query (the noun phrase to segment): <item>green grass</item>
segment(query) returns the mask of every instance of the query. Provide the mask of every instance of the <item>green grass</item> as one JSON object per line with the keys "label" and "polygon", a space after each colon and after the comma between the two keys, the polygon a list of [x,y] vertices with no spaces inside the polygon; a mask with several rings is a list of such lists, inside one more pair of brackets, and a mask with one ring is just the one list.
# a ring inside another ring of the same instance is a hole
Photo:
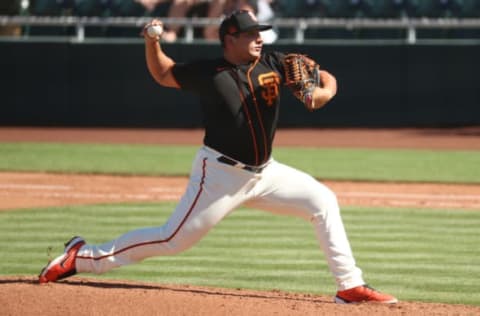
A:
{"label": "green grass", "polygon": [[[480,212],[466,211],[374,208],[370,209],[349,207],[343,210],[343,217],[358,264],[363,269],[366,280],[373,286],[396,295],[402,300],[469,304],[480,305],[480,284],[476,276],[480,275],[480,253],[477,248],[480,243]],[[123,267],[96,278],[127,279],[154,282],[256,289],[273,289],[324,294],[334,294],[335,287],[309,223],[296,218],[277,216],[251,209],[240,208],[215,227],[211,233],[192,249],[176,256],[150,258],[139,264]],[[52,255],[56,257],[62,250],[62,243],[75,234],[83,235],[92,243],[103,243],[133,228],[163,224],[173,209],[173,203],[156,204],[106,205],[60,208],[34,209],[20,212],[16,211],[0,213],[0,271],[5,275],[36,275],[47,260],[47,248],[52,247]]]}
{"label": "green grass", "polygon": [[0,143],[0,170],[7,171],[32,171],[74,173],[132,174],[147,175],[186,175],[189,171],[196,147],[180,146],[115,145],[38,143]]}
{"label": "green grass", "polygon": [[[476,277],[480,274],[480,253],[477,248],[480,243],[480,212],[466,211],[374,208],[376,209],[344,208],[343,215],[357,261],[364,272],[366,280],[374,286],[396,295],[402,300],[410,300],[480,305],[480,285]],[[242,208],[235,212],[216,227],[210,234],[191,250],[176,256],[149,259],[140,264],[124,267],[96,277],[252,289],[277,289],[311,293],[334,294],[335,286],[309,224],[298,219],[277,216]],[[91,243],[102,243],[134,228],[163,224],[173,209],[173,203],[156,204],[102,205],[92,206],[40,209],[0,213],[0,272],[5,275],[36,275],[47,260],[47,248],[55,256],[62,251],[62,243],[75,234],[84,235]],[[352,180],[480,183],[480,151],[391,150],[307,148],[277,148],[273,154],[277,160],[306,171],[318,178]],[[0,171],[25,171],[75,173],[158,175],[187,175],[197,147],[180,146],[115,145],[34,143],[0,143]]]}
{"label": "green grass", "polygon": [[[302,148],[277,148],[274,152],[274,157],[280,161],[305,171],[321,179],[381,181],[413,181],[436,182],[480,183],[480,151],[403,150]],[[198,147],[186,146],[119,145],[34,143],[0,143],[0,171],[28,171],[51,172],[153,175],[185,175],[189,173],[192,160]]]}

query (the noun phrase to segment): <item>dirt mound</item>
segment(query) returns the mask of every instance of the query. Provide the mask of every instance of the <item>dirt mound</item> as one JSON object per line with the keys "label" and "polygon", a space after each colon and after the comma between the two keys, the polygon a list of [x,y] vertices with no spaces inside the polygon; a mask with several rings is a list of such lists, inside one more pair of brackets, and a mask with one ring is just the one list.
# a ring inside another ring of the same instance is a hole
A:
{"label": "dirt mound", "polygon": [[110,281],[80,278],[72,278],[63,282],[38,285],[35,277],[2,277],[0,281],[0,303],[2,307],[2,315],[146,315],[225,315],[234,316],[239,315],[258,316],[274,315],[278,316],[311,315],[455,315],[480,315],[480,307],[429,303],[401,302],[395,305],[368,304],[350,305],[337,305],[332,302],[332,297],[271,291],[266,292],[237,289],[226,289],[190,286],[167,285],[148,283],[138,283],[119,281]]}

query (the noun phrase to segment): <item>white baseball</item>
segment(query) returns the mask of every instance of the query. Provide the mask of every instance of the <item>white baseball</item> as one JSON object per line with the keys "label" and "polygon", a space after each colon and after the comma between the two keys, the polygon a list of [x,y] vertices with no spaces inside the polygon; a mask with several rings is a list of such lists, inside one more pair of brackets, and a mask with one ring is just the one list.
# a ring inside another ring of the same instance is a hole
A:
{"label": "white baseball", "polygon": [[147,28],[147,32],[148,36],[154,38],[161,35],[163,31],[163,27],[160,25],[151,25]]}

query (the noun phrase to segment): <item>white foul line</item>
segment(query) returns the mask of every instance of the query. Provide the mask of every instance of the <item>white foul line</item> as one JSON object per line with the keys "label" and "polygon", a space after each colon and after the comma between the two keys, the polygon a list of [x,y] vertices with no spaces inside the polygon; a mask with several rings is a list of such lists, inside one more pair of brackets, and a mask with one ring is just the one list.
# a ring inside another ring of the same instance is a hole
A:
{"label": "white foul line", "polygon": [[[180,198],[185,189],[167,186],[156,186],[148,187],[139,192],[123,193],[119,193],[112,190],[109,192],[86,192],[76,191],[75,187],[66,185],[21,184],[0,183],[0,196],[9,196],[21,194],[26,197],[57,198],[70,198],[82,200],[140,200],[144,201],[173,200]],[[398,205],[408,205],[415,201],[423,201],[423,206],[440,206],[438,205],[457,207],[464,203],[473,204],[475,208],[480,206],[480,195],[470,194],[414,193],[394,193],[382,192],[360,191],[349,191],[345,192],[337,191],[338,198],[351,198],[375,200],[389,200],[389,202]]]}
{"label": "white foul line", "polygon": [[454,200],[478,200],[480,203],[480,195],[460,195],[462,194],[457,195],[447,194],[448,195],[442,194],[427,194],[405,193],[392,193],[370,192],[342,192],[337,194],[340,196],[351,197],[364,197],[381,198],[404,199],[431,199]]}
{"label": "white foul line", "polygon": [[63,190],[63,191],[67,190],[71,190],[72,188],[71,186],[59,185],[45,185],[25,184],[5,184],[0,183],[0,189],[7,189],[32,190],[54,190],[52,191],[59,190]]}

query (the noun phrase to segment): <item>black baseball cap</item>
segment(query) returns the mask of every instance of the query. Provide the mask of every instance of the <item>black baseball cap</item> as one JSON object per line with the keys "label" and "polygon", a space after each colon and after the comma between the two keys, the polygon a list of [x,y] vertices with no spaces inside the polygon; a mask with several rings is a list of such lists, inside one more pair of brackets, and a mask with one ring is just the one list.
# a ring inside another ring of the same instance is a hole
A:
{"label": "black baseball cap", "polygon": [[222,22],[219,29],[219,38],[223,43],[224,36],[228,34],[232,35],[236,35],[240,33],[255,30],[263,31],[271,29],[273,27],[270,25],[263,25],[259,24],[253,12],[245,10],[241,10],[234,12],[230,15],[225,18]]}

